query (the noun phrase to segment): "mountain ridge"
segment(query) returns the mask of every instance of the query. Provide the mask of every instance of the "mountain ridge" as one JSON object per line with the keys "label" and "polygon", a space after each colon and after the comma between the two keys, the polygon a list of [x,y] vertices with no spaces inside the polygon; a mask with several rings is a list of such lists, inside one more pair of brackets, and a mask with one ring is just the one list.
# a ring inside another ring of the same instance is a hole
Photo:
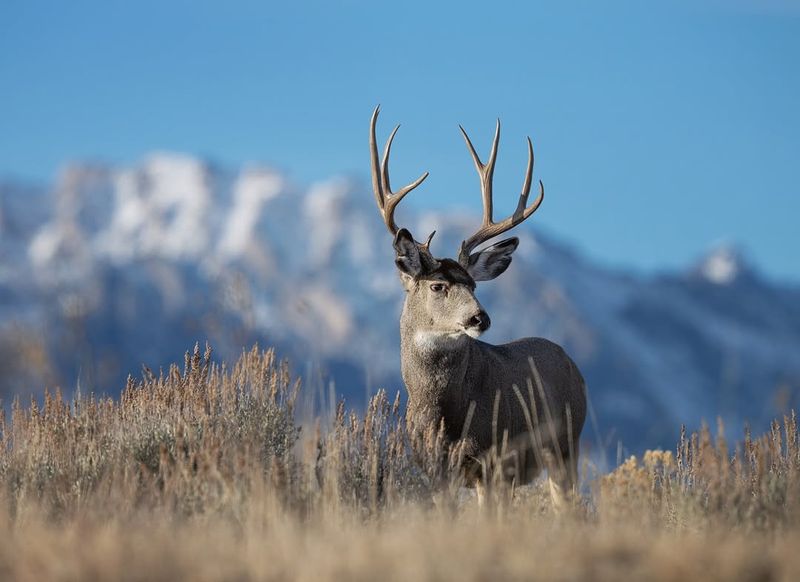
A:
{"label": "mountain ridge", "polygon": [[[24,393],[54,382],[70,387],[78,377],[93,390],[111,392],[144,363],[154,367],[179,359],[185,347],[209,338],[222,357],[230,357],[252,341],[277,345],[302,371],[309,363],[327,370],[342,395],[356,405],[374,388],[401,389],[397,328],[402,292],[395,272],[389,235],[375,211],[372,193],[356,180],[336,178],[301,188],[272,167],[257,164],[234,171],[185,155],[155,153],[136,166],[117,168],[100,164],[67,166],[49,191],[0,182],[0,298],[0,353],[6,361],[26,344],[48,373],[28,375],[9,365],[0,369],[3,393]],[[745,420],[758,424],[798,403],[800,376],[800,292],[795,286],[767,280],[741,252],[730,245],[715,249],[682,271],[649,275],[599,264],[528,223],[514,229],[522,241],[509,270],[499,280],[479,286],[478,295],[494,321],[485,339],[496,344],[526,335],[540,335],[563,344],[578,362],[587,378],[602,440],[620,439],[631,448],[671,443],[680,421],[694,424],[720,416],[737,427]],[[464,212],[403,210],[400,218],[418,237],[437,229],[432,248],[434,254],[451,255],[479,218]]]}

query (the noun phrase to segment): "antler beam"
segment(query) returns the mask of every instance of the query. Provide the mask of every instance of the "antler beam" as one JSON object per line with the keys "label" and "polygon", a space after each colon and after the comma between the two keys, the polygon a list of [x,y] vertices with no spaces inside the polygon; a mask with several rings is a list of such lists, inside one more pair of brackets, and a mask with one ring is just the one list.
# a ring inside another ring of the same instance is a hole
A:
{"label": "antler beam", "polygon": [[531,205],[527,205],[531,187],[534,164],[534,156],[532,143],[529,137],[527,138],[528,148],[528,160],[525,178],[517,207],[513,214],[500,222],[495,223],[493,219],[493,194],[492,189],[494,168],[498,149],[500,133],[500,122],[498,118],[490,155],[486,164],[482,163],[469,137],[463,127],[459,126],[471,155],[480,178],[483,207],[483,218],[480,228],[469,238],[462,243],[459,255],[459,262],[463,265],[468,265],[471,252],[479,245],[507,231],[524,221],[536,211],[544,199],[544,186],[539,180],[539,194]]}

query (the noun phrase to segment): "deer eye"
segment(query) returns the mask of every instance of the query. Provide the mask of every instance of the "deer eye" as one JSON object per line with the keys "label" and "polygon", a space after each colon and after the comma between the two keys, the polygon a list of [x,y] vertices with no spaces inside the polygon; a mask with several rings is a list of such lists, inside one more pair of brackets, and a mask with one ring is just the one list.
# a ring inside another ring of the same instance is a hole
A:
{"label": "deer eye", "polygon": [[446,290],[446,285],[442,283],[434,283],[430,285],[431,290],[436,293],[442,292]]}

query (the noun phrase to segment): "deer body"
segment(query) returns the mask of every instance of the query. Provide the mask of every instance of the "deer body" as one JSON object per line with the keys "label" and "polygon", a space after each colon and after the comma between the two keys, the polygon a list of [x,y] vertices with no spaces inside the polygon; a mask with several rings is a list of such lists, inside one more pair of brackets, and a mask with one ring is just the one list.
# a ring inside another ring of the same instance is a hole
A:
{"label": "deer body", "polygon": [[571,489],[575,484],[580,435],[586,415],[585,383],[577,367],[560,346],[543,338],[526,338],[500,345],[490,345],[476,338],[490,326],[490,318],[474,295],[477,282],[494,279],[506,270],[520,241],[513,236],[474,253],[475,247],[508,230],[534,213],[545,195],[540,181],[540,194],[529,207],[527,203],[533,168],[533,153],[530,139],[528,169],[517,209],[513,216],[496,224],[492,219],[492,176],[499,138],[499,121],[488,164],[482,164],[462,127],[463,133],[481,179],[485,218],[478,232],[462,243],[457,260],[433,257],[429,249],[433,233],[424,244],[416,241],[407,229],[396,227],[393,214],[397,203],[426,178],[427,174],[395,193],[389,188],[388,157],[397,127],[391,134],[380,166],[374,137],[378,108],[372,117],[370,139],[374,190],[380,212],[394,237],[395,261],[406,295],[400,323],[402,376],[408,392],[407,421],[412,432],[443,423],[448,440],[462,444],[467,474],[480,479],[479,460],[488,452],[502,453],[501,468],[504,476],[519,484],[532,480],[546,464],[551,475],[557,474],[560,487]]}
{"label": "deer body", "polygon": [[[575,364],[558,345],[543,338],[527,338],[496,346],[465,336],[432,347],[407,346],[408,340],[401,336],[403,377],[408,393],[407,419],[411,427],[429,426],[443,420],[447,437],[453,443],[466,438],[464,453],[471,458],[476,458],[507,440],[508,449],[516,455],[504,470],[505,475],[519,483],[528,483],[540,473],[542,461],[534,452],[528,425],[519,397],[512,387],[517,386],[531,417],[533,426],[538,428],[539,447],[552,455],[551,463],[563,458],[567,472],[576,475],[580,435],[586,412],[583,379]],[[532,358],[541,379],[544,399],[532,377],[533,373],[528,358]],[[553,433],[545,428],[549,419],[553,424]],[[468,419],[471,404],[475,405],[472,418]],[[551,411],[552,418],[548,419],[545,410]],[[570,409],[569,421],[566,413]]]}

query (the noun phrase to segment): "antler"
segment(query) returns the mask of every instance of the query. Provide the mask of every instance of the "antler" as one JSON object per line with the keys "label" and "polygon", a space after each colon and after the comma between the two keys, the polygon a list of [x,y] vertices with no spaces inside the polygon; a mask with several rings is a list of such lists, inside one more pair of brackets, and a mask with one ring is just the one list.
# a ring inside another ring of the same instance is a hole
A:
{"label": "antler", "polygon": [[379,157],[376,139],[376,124],[380,109],[378,105],[373,112],[370,124],[370,148],[373,188],[379,210],[389,231],[394,235],[399,230],[394,220],[394,212],[397,205],[403,198],[407,194],[418,186],[428,177],[429,173],[425,172],[419,179],[395,192],[391,192],[388,163],[392,142],[399,128],[399,123],[394,129],[387,140],[382,161],[379,165]]}
{"label": "antler", "polygon": [[480,228],[469,238],[462,243],[459,255],[459,263],[465,266],[469,264],[470,254],[475,247],[509,230],[525,220],[537,210],[544,198],[544,185],[539,180],[540,193],[531,205],[527,207],[527,202],[531,187],[534,162],[533,146],[529,137],[527,138],[528,148],[528,161],[525,179],[516,209],[512,215],[497,223],[493,222],[493,208],[492,189],[493,175],[500,135],[500,122],[498,118],[491,151],[487,163],[483,164],[476,152],[465,130],[459,125],[480,177],[483,206],[483,219]]}

